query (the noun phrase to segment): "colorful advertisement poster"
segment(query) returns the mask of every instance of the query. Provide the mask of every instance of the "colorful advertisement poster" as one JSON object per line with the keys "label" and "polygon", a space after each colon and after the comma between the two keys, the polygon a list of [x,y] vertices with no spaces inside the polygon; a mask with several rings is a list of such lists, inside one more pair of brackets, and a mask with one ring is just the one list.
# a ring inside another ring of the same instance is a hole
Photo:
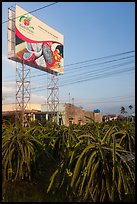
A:
{"label": "colorful advertisement poster", "polygon": [[20,7],[16,5],[16,11],[15,32],[15,58],[19,61],[30,66],[47,72],[54,73],[58,73],[63,74],[64,72],[64,58],[63,54],[64,36],[35,17]]}

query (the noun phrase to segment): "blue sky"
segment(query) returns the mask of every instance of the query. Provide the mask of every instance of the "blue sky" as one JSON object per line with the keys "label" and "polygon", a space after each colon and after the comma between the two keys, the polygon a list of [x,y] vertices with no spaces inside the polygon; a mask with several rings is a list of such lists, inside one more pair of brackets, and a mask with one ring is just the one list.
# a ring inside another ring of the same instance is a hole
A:
{"label": "blue sky", "polygon": [[[33,15],[64,35],[64,57],[65,65],[67,65],[103,57],[127,52],[135,49],[135,3],[131,2],[59,2],[59,3],[33,13]],[[125,69],[132,67],[131,71],[124,72],[117,74],[113,74],[110,76],[101,77],[96,79],[91,79],[80,83],[70,84],[71,80],[80,77],[79,79],[84,79],[84,76],[88,78],[88,73],[91,72],[91,77],[94,67],[90,64],[86,63],[80,64],[83,68],[79,70],[78,65],[74,66],[65,66],[64,75],[60,76],[59,83],[61,85],[65,81],[69,85],[60,86],[59,89],[59,94],[60,102],[69,102],[69,92],[70,94],[70,100],[74,97],[74,104],[82,107],[87,110],[93,111],[95,109],[100,109],[103,114],[110,113],[119,113],[120,106],[125,106],[128,112],[130,112],[128,108],[129,104],[135,106],[135,71],[134,58],[131,58],[133,64],[125,65]],[[16,72],[16,67],[15,63],[7,59],[7,23],[2,23],[2,78],[3,82],[2,87],[2,94],[5,103],[15,102],[15,88],[16,84],[15,80]],[[31,98],[31,102],[44,103],[47,96],[47,76],[44,72],[31,68],[31,75],[42,75],[31,80],[31,87],[33,88],[37,87],[36,91],[32,91]],[[52,2],[2,2],[2,22],[7,21],[8,7],[14,6],[16,3],[28,12],[47,5]],[[39,86],[43,86],[43,90],[38,89]],[[99,67],[103,69],[106,67]]]}

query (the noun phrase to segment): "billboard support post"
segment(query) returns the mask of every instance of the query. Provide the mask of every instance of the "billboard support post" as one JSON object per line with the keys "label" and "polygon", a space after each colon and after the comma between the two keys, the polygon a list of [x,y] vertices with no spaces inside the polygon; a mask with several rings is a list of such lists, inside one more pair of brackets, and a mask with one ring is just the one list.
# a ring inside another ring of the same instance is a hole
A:
{"label": "billboard support post", "polygon": [[[22,124],[22,126],[30,126],[29,116],[28,118],[27,116],[28,113],[29,115],[30,107],[30,82],[29,78],[30,72],[30,68],[25,66],[23,62],[19,64],[21,65],[19,66],[18,67],[16,62],[16,118],[18,122]],[[26,108],[27,110],[27,114],[25,112]]]}
{"label": "billboard support post", "polygon": [[53,117],[52,118],[54,122],[55,120],[58,124],[57,117],[59,106],[59,89],[58,82],[59,80],[58,75],[54,75],[48,74],[47,77],[48,75],[47,80],[48,84],[47,89],[48,96],[47,97],[47,103],[48,111],[52,113],[54,115],[52,115]]}

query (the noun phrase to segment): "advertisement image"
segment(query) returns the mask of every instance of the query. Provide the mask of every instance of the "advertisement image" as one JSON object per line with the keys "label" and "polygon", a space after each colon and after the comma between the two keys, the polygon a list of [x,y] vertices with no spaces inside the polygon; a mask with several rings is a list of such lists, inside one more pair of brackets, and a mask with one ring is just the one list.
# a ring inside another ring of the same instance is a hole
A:
{"label": "advertisement image", "polygon": [[64,72],[64,59],[63,52],[64,36],[35,17],[29,13],[28,14],[25,10],[18,6],[16,6],[16,11],[15,32],[15,59],[17,59],[17,61],[23,62],[28,65],[35,68],[48,72],[53,73],[58,73],[63,74]]}

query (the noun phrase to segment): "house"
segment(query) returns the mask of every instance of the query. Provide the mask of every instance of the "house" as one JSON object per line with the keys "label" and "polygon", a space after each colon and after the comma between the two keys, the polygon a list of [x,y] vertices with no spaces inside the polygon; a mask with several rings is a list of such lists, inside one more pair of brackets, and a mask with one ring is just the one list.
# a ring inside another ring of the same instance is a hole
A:
{"label": "house", "polygon": [[110,114],[106,115],[103,115],[103,120],[104,122],[116,120],[118,119],[118,115],[114,114]]}
{"label": "house", "polygon": [[[47,104],[41,104],[43,105],[37,104],[31,104],[30,109],[25,110],[26,119],[32,122],[37,121],[45,122],[51,120],[58,122],[56,123],[61,125],[63,124],[67,126],[68,126],[71,124],[79,124],[83,125],[87,123],[89,123],[93,120],[96,122],[102,122],[102,113],[100,112],[85,111],[82,107],[78,107],[72,104],[68,103],[62,104],[60,102],[59,107],[59,111],[54,113],[48,110]],[[16,111],[15,104],[13,105],[12,103],[12,106],[8,105],[7,106],[3,104],[2,111],[2,115],[3,119],[9,119],[12,121],[14,121],[16,116]]]}

